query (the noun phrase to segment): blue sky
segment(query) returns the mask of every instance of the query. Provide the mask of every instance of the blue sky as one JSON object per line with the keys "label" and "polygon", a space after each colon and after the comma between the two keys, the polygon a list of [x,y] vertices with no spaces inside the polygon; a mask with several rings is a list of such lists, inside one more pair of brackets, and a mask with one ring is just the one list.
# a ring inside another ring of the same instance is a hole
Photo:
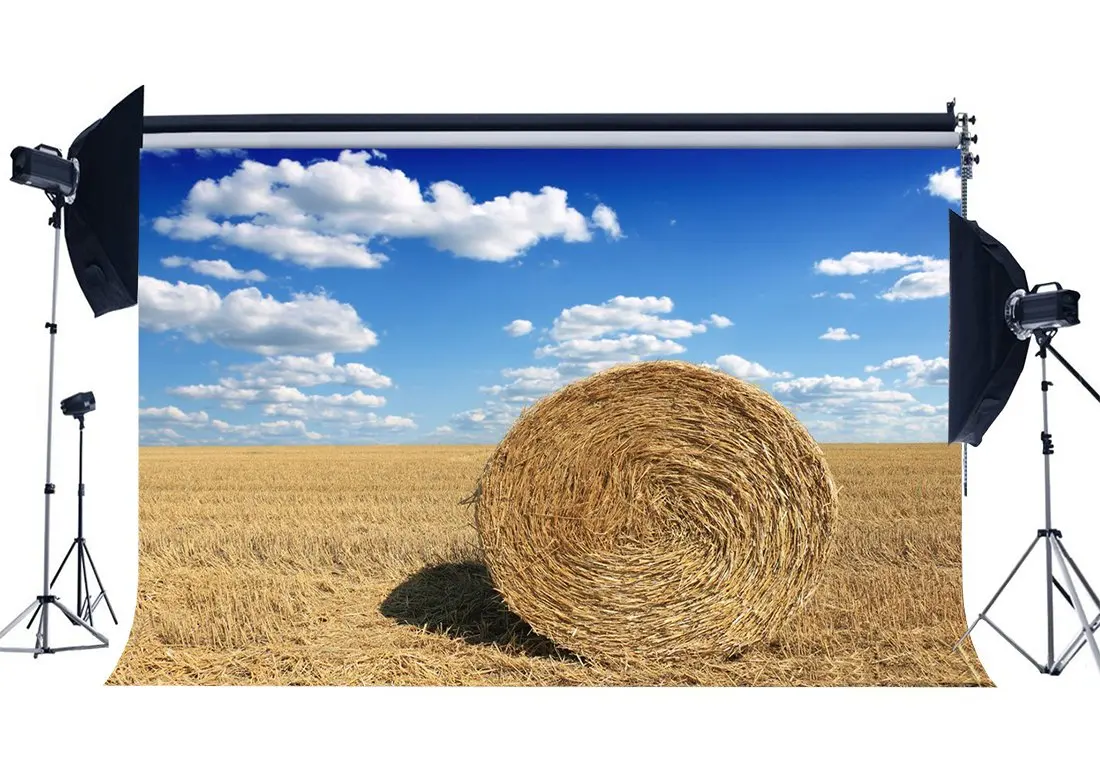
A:
{"label": "blue sky", "polygon": [[140,304],[141,438],[144,444],[238,444],[496,442],[523,406],[573,380],[619,362],[671,358],[705,364],[760,384],[793,410],[820,441],[942,441],[946,435],[948,210],[959,198],[956,150],[385,150],[367,151],[166,151],[142,153]]}

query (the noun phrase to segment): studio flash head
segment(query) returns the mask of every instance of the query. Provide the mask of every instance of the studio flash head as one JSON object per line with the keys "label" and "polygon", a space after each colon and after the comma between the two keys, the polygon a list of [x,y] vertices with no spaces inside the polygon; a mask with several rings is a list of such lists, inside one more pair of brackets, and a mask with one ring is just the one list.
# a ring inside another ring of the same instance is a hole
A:
{"label": "studio flash head", "polygon": [[11,152],[12,164],[12,181],[42,190],[48,194],[69,200],[75,196],[79,180],[79,167],[75,160],[67,160],[59,150],[43,143],[34,148],[18,147]]}
{"label": "studio flash head", "polygon": [[96,406],[95,398],[93,392],[89,391],[75,394],[61,401],[61,410],[64,415],[75,417],[82,417],[86,414],[95,410]]}

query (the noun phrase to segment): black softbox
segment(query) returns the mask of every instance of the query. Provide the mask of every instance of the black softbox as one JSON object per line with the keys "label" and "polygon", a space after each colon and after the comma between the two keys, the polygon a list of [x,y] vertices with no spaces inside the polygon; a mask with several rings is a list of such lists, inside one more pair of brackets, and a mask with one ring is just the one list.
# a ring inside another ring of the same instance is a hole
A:
{"label": "black softbox", "polygon": [[950,317],[948,438],[951,443],[959,442],[979,446],[986,431],[1004,408],[1021,374],[1028,355],[1030,340],[1019,340],[1009,327],[1005,317],[1005,305],[1012,292],[1028,288],[1025,272],[1003,245],[973,222],[966,219],[950,210]]}
{"label": "black softbox", "polygon": [[117,104],[107,115],[84,130],[74,141],[67,156],[79,164],[79,184],[74,202],[65,207],[64,225],[67,248],[77,281],[96,317],[137,304],[140,152],[143,140],[144,95],[142,86]]}

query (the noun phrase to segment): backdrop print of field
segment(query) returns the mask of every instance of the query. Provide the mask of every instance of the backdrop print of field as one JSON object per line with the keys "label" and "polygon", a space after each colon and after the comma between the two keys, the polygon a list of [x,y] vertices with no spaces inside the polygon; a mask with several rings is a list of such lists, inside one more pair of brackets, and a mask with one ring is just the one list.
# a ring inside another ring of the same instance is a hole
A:
{"label": "backdrop print of field", "polygon": [[146,150],[142,156],[140,316],[141,405],[140,594],[132,634],[111,684],[439,685],[991,685],[969,643],[951,651],[965,625],[962,596],[960,450],[947,444],[948,211],[961,200],[955,150],[389,149],[366,150]]}

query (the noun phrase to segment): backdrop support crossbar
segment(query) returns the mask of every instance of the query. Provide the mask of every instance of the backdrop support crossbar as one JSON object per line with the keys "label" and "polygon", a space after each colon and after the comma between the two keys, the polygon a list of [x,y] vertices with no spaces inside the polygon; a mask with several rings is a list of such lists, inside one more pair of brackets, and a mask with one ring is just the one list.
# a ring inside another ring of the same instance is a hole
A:
{"label": "backdrop support crossbar", "polygon": [[[1043,414],[1042,451],[1044,459],[1045,523],[1007,577],[964,634],[955,644],[954,651],[969,637],[980,622],[985,622],[1043,674],[1060,675],[1077,654],[1087,645],[1100,670],[1100,648],[1097,643],[1096,633],[1100,628],[1100,615],[1090,621],[1084,609],[1074,578],[1080,583],[1094,604],[1100,607],[1100,598],[1065,548],[1061,531],[1052,528],[1052,510],[1050,458],[1054,453],[1052,437],[1049,430],[1048,392],[1053,383],[1047,379],[1047,356],[1049,352],[1100,402],[1100,396],[1068,362],[1049,345],[1057,330],[1035,331],[1042,371],[1041,385]],[[1041,540],[1043,542],[1045,558],[1046,618],[1046,639],[1047,649],[1045,663],[1040,663],[989,618],[988,613]],[[1055,656],[1054,593],[1056,587],[1073,609],[1081,626],[1074,640],[1056,660]],[[1063,582],[1059,583],[1054,574],[1055,560],[1062,572]]]}

